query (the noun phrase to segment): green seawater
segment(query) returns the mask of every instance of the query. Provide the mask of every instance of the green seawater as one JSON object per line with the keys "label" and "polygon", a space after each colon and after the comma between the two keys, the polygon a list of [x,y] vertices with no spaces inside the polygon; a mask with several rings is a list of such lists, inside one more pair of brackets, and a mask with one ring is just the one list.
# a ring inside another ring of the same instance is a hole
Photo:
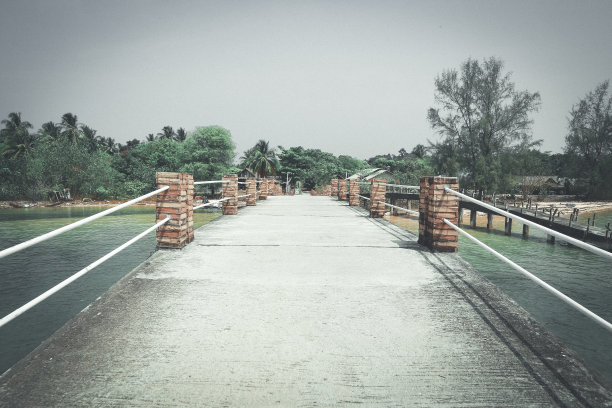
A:
{"label": "green seawater", "polygon": [[[486,230],[486,217],[478,217],[476,230],[468,227],[469,217],[464,215],[463,229],[500,253],[608,321],[612,322],[612,261],[557,240],[555,244],[546,243],[546,234],[531,226],[529,239],[522,238],[522,223],[513,222],[512,236],[504,235],[504,217],[494,217],[494,228],[491,232]],[[612,333],[579,312],[468,239],[459,235],[459,255],[473,266],[484,276],[499,287],[563,342],[576,352],[588,365],[600,373],[612,385]],[[418,235],[418,219],[400,216],[390,217],[390,221]],[[601,227],[612,220],[612,210],[597,213],[596,225]]]}
{"label": "green seawater", "polygon": [[[134,206],[126,208],[19,252],[0,259],[0,317],[4,316],[26,303],[153,225],[155,221],[154,206]],[[35,348],[71,318],[105,292],[111,286],[150,256],[155,250],[155,232],[151,233],[6,325],[0,328],[0,374]],[[90,207],[56,208],[0,209],[0,249],[7,248],[99,212],[108,207]],[[196,228],[218,217],[220,213],[212,209],[205,213],[200,210],[194,214],[194,223]]]}

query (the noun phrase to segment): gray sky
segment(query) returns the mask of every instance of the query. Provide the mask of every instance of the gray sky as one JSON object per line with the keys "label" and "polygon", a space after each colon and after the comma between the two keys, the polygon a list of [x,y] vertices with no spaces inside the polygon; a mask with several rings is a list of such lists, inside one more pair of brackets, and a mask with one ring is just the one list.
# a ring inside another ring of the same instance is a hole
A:
{"label": "gray sky", "polygon": [[159,132],[165,124],[190,131],[196,126],[219,125],[231,130],[239,155],[262,137],[273,145],[314,147],[337,154],[349,154],[360,158],[412,148],[419,143],[437,139],[426,119],[427,108],[433,106],[434,78],[445,69],[456,68],[469,57],[480,59],[494,56],[503,59],[519,90],[540,91],[543,107],[534,116],[534,138],[545,139],[541,150],[562,151],[570,107],[603,80],[612,78],[612,1],[286,1],[130,1],[2,0],[0,19],[0,115],[4,120],[9,112],[18,111],[38,129],[44,121],[59,122],[61,115],[69,111],[101,134],[121,142]]}

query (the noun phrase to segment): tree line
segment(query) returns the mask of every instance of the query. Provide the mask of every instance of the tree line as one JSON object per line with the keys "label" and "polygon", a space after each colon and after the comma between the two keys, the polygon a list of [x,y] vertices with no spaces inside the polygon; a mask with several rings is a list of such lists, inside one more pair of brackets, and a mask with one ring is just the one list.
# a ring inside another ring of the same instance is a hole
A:
{"label": "tree line", "polygon": [[415,146],[409,152],[402,147],[398,152],[374,156],[363,160],[347,155],[336,155],[316,149],[297,147],[270,146],[268,141],[261,140],[245,151],[235,164],[235,147],[229,130],[216,126],[202,126],[188,132],[183,128],[163,127],[160,132],[148,134],[143,141],[133,139],[123,144],[98,134],[96,130],[78,121],[77,116],[71,113],[62,114],[59,122],[45,122],[37,132],[18,112],[10,112],[0,131],[0,199],[45,199],[49,191],[70,188],[74,196],[101,199],[134,197],[155,189],[155,171],[177,171],[191,173],[198,180],[218,179],[224,174],[247,168],[259,177],[274,175],[306,189],[322,186],[334,177],[343,177],[367,168],[386,168],[400,184],[417,184],[420,176],[431,175],[458,176],[462,186],[482,192],[526,193],[524,179],[530,176],[556,176],[571,180],[567,190],[594,198],[612,198],[612,184],[608,179],[612,171],[612,100],[608,81],[601,82],[569,109],[569,120],[563,153],[540,152],[541,140],[533,139],[531,114],[540,108],[540,93],[517,90],[501,60],[493,58],[479,61],[470,58],[457,69],[445,70],[435,78],[435,106],[427,110],[428,121],[440,139]]}

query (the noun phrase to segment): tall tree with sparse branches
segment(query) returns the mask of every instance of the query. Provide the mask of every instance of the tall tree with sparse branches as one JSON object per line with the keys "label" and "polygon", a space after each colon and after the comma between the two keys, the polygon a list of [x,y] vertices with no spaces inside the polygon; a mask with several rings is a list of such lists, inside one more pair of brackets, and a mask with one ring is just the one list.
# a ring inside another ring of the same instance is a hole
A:
{"label": "tall tree with sparse branches", "polygon": [[503,73],[504,62],[495,58],[489,58],[480,62],[470,58],[462,64],[459,71],[452,69],[445,71],[435,79],[435,101],[438,107],[428,109],[428,119],[431,125],[443,138],[440,143],[432,143],[431,147],[434,153],[434,163],[436,154],[446,152],[450,148],[455,152],[459,170],[466,180],[478,190],[489,190],[499,187],[503,182],[504,175],[501,170],[500,155],[511,149],[523,149],[538,145],[541,141],[533,141],[531,133],[532,122],[529,115],[540,107],[540,97],[539,92],[517,91],[509,73]]}

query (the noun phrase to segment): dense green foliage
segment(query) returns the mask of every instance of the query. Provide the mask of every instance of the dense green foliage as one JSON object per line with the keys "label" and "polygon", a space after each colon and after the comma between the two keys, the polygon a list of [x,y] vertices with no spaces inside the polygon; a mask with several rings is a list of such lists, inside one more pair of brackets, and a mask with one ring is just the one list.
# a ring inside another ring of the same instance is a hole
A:
{"label": "dense green foliage", "polygon": [[[396,154],[377,155],[366,160],[300,147],[270,147],[268,140],[260,140],[242,155],[240,165],[259,177],[276,176],[308,190],[325,185],[334,177],[342,178],[369,168],[382,168],[391,173],[396,183],[415,185],[422,176],[435,175],[459,176],[461,187],[480,191],[529,194],[546,192],[541,180],[551,177],[564,185],[564,192],[598,198],[612,198],[612,184],[609,179],[612,169],[612,100],[608,81],[602,82],[571,107],[564,153],[554,154],[537,150],[539,142],[532,139],[530,114],[539,108],[540,94],[516,90],[509,74],[504,74],[502,61],[493,58],[480,62],[468,58],[458,70],[447,70],[435,79],[435,99],[438,106],[428,110],[428,120],[442,138],[428,147],[418,143],[409,153],[403,148]],[[122,145],[111,138],[98,135],[96,130],[79,122],[76,115],[68,113],[61,116],[59,123],[47,122],[37,131],[17,113],[10,113],[0,129],[0,199],[45,199],[50,191],[69,188],[74,196],[101,199],[134,197],[155,189],[155,172],[160,171],[179,171],[193,174],[196,180],[218,179],[225,173],[239,172],[240,168],[234,167],[235,147],[229,130],[216,126],[198,127],[188,134],[184,129],[165,126],[157,133],[149,133],[143,142],[135,138]]]}
{"label": "dense green foliage", "polygon": [[50,191],[69,188],[73,196],[101,199],[134,197],[155,189],[155,172],[160,171],[178,171],[191,173],[199,180],[219,178],[225,173],[236,170],[232,167],[235,147],[229,131],[218,126],[198,127],[188,136],[181,127],[175,133],[170,126],[164,127],[159,137],[150,137],[144,142],[134,139],[123,145],[115,143],[113,139],[97,135],[95,130],[77,121],[77,116],[70,113],[63,115],[60,123],[46,122],[37,133],[30,133],[31,124],[21,120],[20,113],[12,113],[1,123],[5,126],[0,132],[0,199],[28,198],[34,200],[45,199]]}
{"label": "dense green foliage", "polygon": [[461,175],[463,183],[477,190],[498,190],[506,186],[508,173],[504,172],[503,154],[511,153],[515,154],[537,145],[531,138],[529,114],[539,108],[540,94],[523,91],[516,91],[509,74],[503,74],[503,62],[492,57],[480,63],[470,58],[461,65],[460,72],[453,70],[444,71],[435,81],[435,99],[439,109],[429,108],[428,118],[433,129],[437,131],[444,139],[440,142],[432,145],[436,166],[440,171],[449,175]]}

